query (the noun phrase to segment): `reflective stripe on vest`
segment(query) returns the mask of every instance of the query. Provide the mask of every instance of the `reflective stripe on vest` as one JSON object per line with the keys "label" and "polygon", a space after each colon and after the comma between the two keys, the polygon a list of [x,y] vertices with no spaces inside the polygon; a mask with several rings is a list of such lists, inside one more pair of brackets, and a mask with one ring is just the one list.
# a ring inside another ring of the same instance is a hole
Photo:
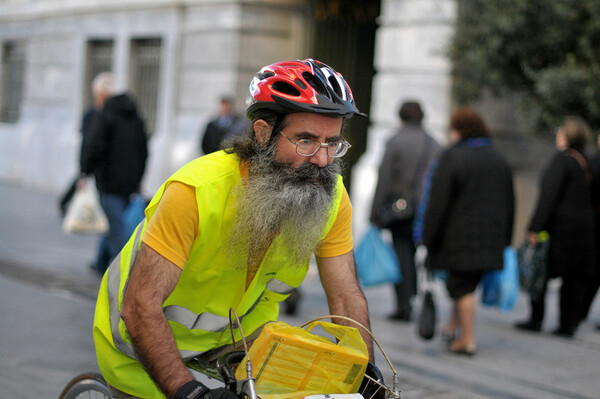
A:
{"label": "reflective stripe on vest", "polygon": [[[139,361],[138,357],[132,344],[125,341],[120,333],[119,326],[120,321],[119,294],[121,270],[121,253],[112,262],[108,271],[107,284],[111,329],[113,341],[116,348],[127,356]],[[175,322],[191,330],[196,329],[212,332],[223,332],[229,328],[230,322],[228,317],[205,312],[197,314],[182,306],[170,305],[162,309],[168,321]],[[266,290],[285,295],[290,294],[294,287],[274,278],[267,283]],[[129,271],[129,276],[131,276],[135,259],[139,250],[140,238],[143,230],[143,220],[137,228],[130,258]],[[245,314],[239,316],[240,321],[254,310],[264,295],[264,291]],[[195,351],[178,350],[183,358],[189,358],[202,353]],[[122,292],[126,293],[126,286]]]}
{"label": "reflective stripe on vest", "polygon": [[[119,302],[120,279],[121,269],[121,251],[117,256],[111,264],[108,270],[107,281],[109,304],[109,309],[111,329],[114,345],[123,353],[130,357],[139,361],[139,359],[132,344],[124,341],[119,330],[120,315]],[[143,220],[136,229],[136,233],[132,253],[130,258],[129,273],[131,273],[138,250],[139,242],[144,222]]]}

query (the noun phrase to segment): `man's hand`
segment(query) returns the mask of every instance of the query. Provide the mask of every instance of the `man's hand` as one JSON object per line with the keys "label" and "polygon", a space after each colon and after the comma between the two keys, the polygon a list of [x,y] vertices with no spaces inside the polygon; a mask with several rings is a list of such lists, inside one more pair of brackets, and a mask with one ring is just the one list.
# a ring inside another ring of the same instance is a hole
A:
{"label": "man's hand", "polygon": [[229,389],[223,388],[210,389],[200,382],[194,380],[186,383],[179,388],[175,394],[174,399],[239,399],[239,397],[231,391]]}
{"label": "man's hand", "polygon": [[239,399],[239,397],[234,393],[228,389],[224,388],[217,388],[212,390],[211,390],[202,398],[205,399]]}

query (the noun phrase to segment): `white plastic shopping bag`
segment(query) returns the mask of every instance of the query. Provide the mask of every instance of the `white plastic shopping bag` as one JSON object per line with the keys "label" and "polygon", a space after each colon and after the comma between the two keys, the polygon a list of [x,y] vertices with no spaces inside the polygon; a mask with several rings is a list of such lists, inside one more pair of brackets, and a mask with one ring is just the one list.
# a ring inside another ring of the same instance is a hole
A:
{"label": "white plastic shopping bag", "polygon": [[108,220],[99,203],[98,196],[93,179],[88,178],[86,182],[85,186],[77,188],[73,198],[63,221],[63,231],[67,233],[86,234],[102,234],[107,232],[109,228]]}

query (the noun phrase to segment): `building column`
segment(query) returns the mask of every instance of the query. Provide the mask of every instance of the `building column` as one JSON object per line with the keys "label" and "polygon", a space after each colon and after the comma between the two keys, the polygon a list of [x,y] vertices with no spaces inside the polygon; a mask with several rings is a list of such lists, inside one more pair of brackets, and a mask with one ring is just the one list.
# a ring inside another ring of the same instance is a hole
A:
{"label": "building column", "polygon": [[373,84],[371,108],[369,114],[371,118],[366,152],[353,170],[352,199],[354,212],[353,216],[355,237],[360,238],[368,223],[372,198],[377,180],[378,168],[382,158],[385,144],[399,123],[398,110],[402,102],[409,100],[415,100],[420,102],[425,114],[423,125],[438,141],[446,143],[446,131],[451,105],[451,89],[450,62],[446,55],[446,48],[452,37],[456,12],[456,0],[382,0],[381,8],[380,25],[376,34],[375,57],[374,61],[376,73]]}

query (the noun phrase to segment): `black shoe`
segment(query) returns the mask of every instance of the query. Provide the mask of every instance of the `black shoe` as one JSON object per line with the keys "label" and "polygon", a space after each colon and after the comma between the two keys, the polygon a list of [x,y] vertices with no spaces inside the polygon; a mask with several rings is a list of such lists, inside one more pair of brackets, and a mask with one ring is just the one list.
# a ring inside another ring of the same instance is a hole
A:
{"label": "black shoe", "polygon": [[573,338],[575,333],[574,329],[568,328],[569,329],[559,328],[553,331],[553,335],[558,336],[564,338]]}
{"label": "black shoe", "polygon": [[598,324],[597,326],[596,324],[596,328],[599,332],[600,330],[600,324]]}
{"label": "black shoe", "polygon": [[535,332],[540,332],[541,330],[541,322],[537,322],[529,320],[528,321],[516,323],[514,327],[520,330]]}
{"label": "black shoe", "polygon": [[409,311],[398,311],[394,313],[389,315],[388,316],[389,321],[390,320],[406,322],[410,322],[411,320],[411,312]]}

